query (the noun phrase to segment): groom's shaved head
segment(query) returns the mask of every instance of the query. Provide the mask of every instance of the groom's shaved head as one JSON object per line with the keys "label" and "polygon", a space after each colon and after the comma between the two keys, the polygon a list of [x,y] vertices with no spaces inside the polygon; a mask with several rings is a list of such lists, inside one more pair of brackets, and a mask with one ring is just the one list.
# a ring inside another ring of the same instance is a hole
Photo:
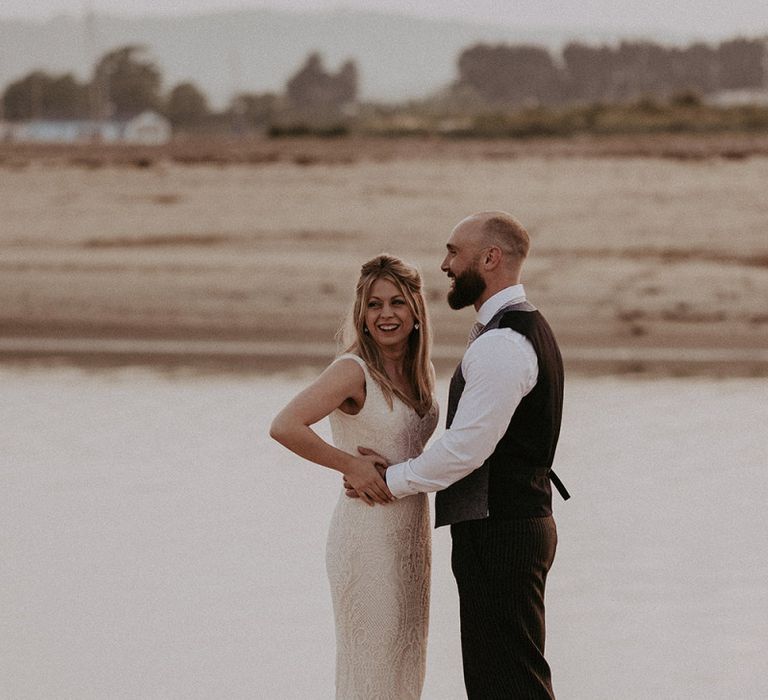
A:
{"label": "groom's shaved head", "polygon": [[530,246],[530,241],[528,233],[521,223],[511,214],[501,211],[485,211],[470,215],[459,224],[462,228],[466,224],[478,234],[478,247],[496,246],[503,252],[505,256],[512,259],[518,265],[527,257]]}
{"label": "groom's shaved head", "polygon": [[476,308],[496,292],[520,282],[521,269],[529,248],[529,237],[521,223],[511,215],[502,211],[483,211],[468,216],[455,226],[446,244],[447,252],[440,268],[454,281],[448,296],[449,305],[456,310],[474,303]]}

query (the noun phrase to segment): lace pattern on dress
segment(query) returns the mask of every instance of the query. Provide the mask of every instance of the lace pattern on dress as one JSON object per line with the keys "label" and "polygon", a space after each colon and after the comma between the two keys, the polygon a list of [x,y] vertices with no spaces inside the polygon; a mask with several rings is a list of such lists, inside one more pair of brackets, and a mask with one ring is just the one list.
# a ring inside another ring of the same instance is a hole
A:
{"label": "lace pattern on dress", "polygon": [[[326,562],[334,610],[337,643],[336,700],[405,700],[420,698],[426,662],[431,554],[431,530],[427,494],[408,496],[388,505],[371,507],[356,499],[347,498],[342,491],[331,521],[326,552]],[[358,446],[370,447],[392,463],[418,456],[437,425],[436,405],[423,417],[396,396],[390,408],[380,387],[372,378],[364,361],[355,355],[345,354],[336,359],[352,359],[362,367],[366,382],[366,401],[356,416],[334,411],[330,417],[333,442],[340,449],[356,455]]]}

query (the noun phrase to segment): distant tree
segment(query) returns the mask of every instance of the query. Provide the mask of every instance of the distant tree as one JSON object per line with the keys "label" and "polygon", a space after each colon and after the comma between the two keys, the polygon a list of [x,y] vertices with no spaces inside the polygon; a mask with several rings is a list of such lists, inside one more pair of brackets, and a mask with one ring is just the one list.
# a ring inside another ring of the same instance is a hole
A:
{"label": "distant tree", "polygon": [[77,81],[73,75],[52,76],[44,72],[36,71],[10,84],[3,95],[3,105],[5,117],[11,121],[41,118],[52,119],[75,119],[88,117],[89,108],[88,86]]}
{"label": "distant tree", "polygon": [[723,43],[715,49],[701,43],[694,43],[686,48],[666,47],[647,41],[622,42],[618,47],[592,47],[577,43],[568,44],[563,51],[568,98],[584,100],[626,101],[650,94],[667,97],[686,92],[703,95],[721,89],[760,87],[765,83],[766,43],[762,40],[737,39]]}
{"label": "distant tree", "polygon": [[565,79],[567,86],[567,95],[570,99],[583,100],[593,102],[612,99],[612,75],[613,51],[607,46],[593,47],[577,42],[572,42],[565,46],[562,56],[565,68]]}
{"label": "distant tree", "polygon": [[286,94],[293,107],[302,110],[338,111],[346,104],[354,102],[357,94],[357,69],[354,61],[347,61],[336,74],[326,72],[323,66],[322,59],[318,53],[311,53],[305,63],[297,73],[288,80],[286,87]]}
{"label": "distant tree", "polygon": [[765,79],[766,42],[762,40],[750,40],[740,38],[721,43],[718,48],[720,89],[733,89],[763,87]]}
{"label": "distant tree", "polygon": [[261,129],[270,126],[277,110],[278,96],[272,93],[242,93],[235,96],[232,100],[228,110],[231,121],[236,130],[243,130]]}
{"label": "distant tree", "polygon": [[624,101],[648,94],[665,95],[674,90],[671,52],[660,45],[647,41],[622,41],[613,56],[611,91],[615,100]]}
{"label": "distant tree", "polygon": [[341,67],[340,71],[337,73],[335,82],[336,98],[339,104],[346,104],[354,102],[357,96],[358,78],[358,73],[356,63],[351,60],[347,60]]}
{"label": "distant tree", "polygon": [[206,96],[192,82],[182,82],[175,86],[169,94],[166,107],[166,115],[174,126],[187,127],[199,126],[205,122],[210,113]]}
{"label": "distant tree", "polygon": [[697,93],[705,94],[717,91],[719,84],[719,68],[717,51],[704,43],[697,42],[680,51],[676,65],[676,84],[679,91],[693,91]]}
{"label": "distant tree", "polygon": [[97,102],[100,106],[101,116],[115,116],[119,118],[128,118],[148,109],[158,109],[161,103],[160,90],[162,80],[160,70],[150,61],[140,58],[146,49],[138,45],[128,45],[110,51],[99,60],[94,70],[93,87]]}
{"label": "distant tree", "polygon": [[548,103],[560,101],[563,95],[561,75],[548,51],[542,47],[520,45],[520,46],[478,44],[461,52],[458,63],[459,73],[458,87],[468,86],[489,103],[521,104],[525,102]]}

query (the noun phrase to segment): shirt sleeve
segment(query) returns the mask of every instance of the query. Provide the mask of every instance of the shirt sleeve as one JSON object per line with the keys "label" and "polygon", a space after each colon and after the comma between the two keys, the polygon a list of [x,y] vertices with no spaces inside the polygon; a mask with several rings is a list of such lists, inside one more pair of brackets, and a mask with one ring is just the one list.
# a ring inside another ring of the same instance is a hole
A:
{"label": "shirt sleeve", "polygon": [[493,451],[508,427],[513,414],[523,397],[529,393],[536,383],[538,372],[537,356],[529,340],[511,329],[505,328],[488,331],[476,339],[467,350],[462,361],[462,371],[466,383],[450,428],[418,457],[390,466],[386,472],[386,480],[391,493],[397,497],[441,490],[464,477],[483,464]]}

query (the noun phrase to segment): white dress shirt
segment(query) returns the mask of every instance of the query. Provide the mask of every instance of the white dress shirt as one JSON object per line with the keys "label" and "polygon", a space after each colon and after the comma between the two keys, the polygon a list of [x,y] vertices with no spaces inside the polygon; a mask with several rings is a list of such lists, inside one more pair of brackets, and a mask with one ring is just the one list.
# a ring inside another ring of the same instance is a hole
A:
{"label": "white dress shirt", "polygon": [[[461,363],[462,372],[466,383],[450,428],[418,457],[390,466],[385,473],[389,489],[395,497],[402,497],[421,492],[431,492],[444,489],[482,465],[491,454],[508,427],[513,414],[520,402],[534,387],[538,376],[538,360],[534,349],[527,337],[508,328],[491,329],[476,338],[466,350]],[[503,306],[526,301],[524,287],[520,284],[503,289],[487,300],[477,312],[476,320],[486,325]]]}

